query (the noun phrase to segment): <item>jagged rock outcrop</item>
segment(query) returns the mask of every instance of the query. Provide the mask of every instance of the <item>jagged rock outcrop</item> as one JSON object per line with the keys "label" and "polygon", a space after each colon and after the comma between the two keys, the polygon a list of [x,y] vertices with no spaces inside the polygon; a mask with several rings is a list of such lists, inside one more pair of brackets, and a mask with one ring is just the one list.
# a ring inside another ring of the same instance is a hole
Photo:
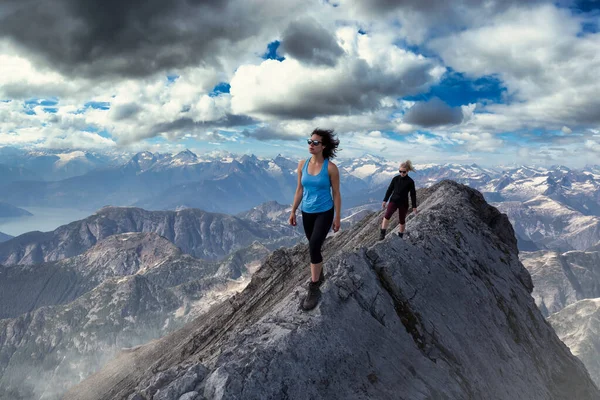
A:
{"label": "jagged rock outcrop", "polygon": [[284,399],[532,399],[598,399],[600,394],[580,361],[571,354],[539,312],[531,296],[532,284],[528,273],[519,261],[514,233],[507,217],[485,203],[480,193],[448,180],[418,193],[420,214],[407,222],[410,235],[406,241],[391,234],[382,242],[377,242],[380,214],[367,218],[349,230],[340,232],[325,243],[326,276],[320,305],[310,313],[298,310],[308,276],[308,257],[306,245],[275,251],[255,274],[245,290],[174,333],[153,343],[123,352],[100,371],[69,391],[64,399]]}
{"label": "jagged rock outcrop", "polygon": [[57,260],[78,255],[108,236],[129,232],[153,232],[165,237],[179,247],[182,251],[195,257],[211,260],[223,258],[233,251],[250,245],[256,240],[273,249],[290,242],[289,237],[282,237],[281,233],[274,232],[267,227],[224,214],[215,214],[196,209],[186,209],[179,211],[151,211],[130,207],[105,207],[88,218],[62,226],[51,232],[29,232],[0,244],[0,264],[32,264]]}
{"label": "jagged rock outcrop", "polygon": [[256,243],[231,255],[223,262],[209,262],[184,254],[168,240],[153,233],[127,233],[106,238],[82,255],[52,263],[29,266],[0,266],[0,313],[0,353],[0,399],[58,399],[66,389],[97,370],[123,347],[140,345],[174,330],[205,311],[214,303],[222,301],[243,288],[249,281],[250,272],[270,253],[264,246]]}
{"label": "jagged rock outcrop", "polygon": [[581,300],[564,308],[560,311],[551,315],[548,319],[557,334],[570,349],[572,353],[582,360],[590,374],[596,385],[600,385],[600,298]]}
{"label": "jagged rock outcrop", "polygon": [[520,259],[531,275],[534,285],[533,296],[542,313],[546,317],[561,310],[565,307],[582,299],[600,298],[600,251],[570,251],[562,254],[554,251],[538,251],[520,254]]}

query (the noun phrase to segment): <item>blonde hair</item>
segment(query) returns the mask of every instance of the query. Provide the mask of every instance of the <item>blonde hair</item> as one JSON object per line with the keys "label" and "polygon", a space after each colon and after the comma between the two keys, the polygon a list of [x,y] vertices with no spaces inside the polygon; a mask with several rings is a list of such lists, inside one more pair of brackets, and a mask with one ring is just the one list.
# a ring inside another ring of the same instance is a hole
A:
{"label": "blonde hair", "polygon": [[410,172],[415,170],[413,166],[411,161],[410,160],[406,160],[406,161],[400,164],[400,167],[405,169]]}

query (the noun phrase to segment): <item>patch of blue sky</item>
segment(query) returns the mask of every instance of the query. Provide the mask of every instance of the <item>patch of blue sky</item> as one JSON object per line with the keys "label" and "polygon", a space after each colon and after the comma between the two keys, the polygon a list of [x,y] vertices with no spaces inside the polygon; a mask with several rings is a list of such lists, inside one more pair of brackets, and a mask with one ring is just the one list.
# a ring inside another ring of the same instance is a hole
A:
{"label": "patch of blue sky", "polygon": [[169,144],[170,142],[166,139],[161,136],[156,136],[154,137],[145,139],[145,142],[151,144]]}
{"label": "patch of blue sky", "polygon": [[97,132],[98,135],[104,138],[112,139],[112,136],[108,130],[104,129],[102,130],[97,131]]}
{"label": "patch of blue sky", "polygon": [[110,102],[91,101],[84,104],[84,108],[90,108],[102,110],[109,110],[110,108]]}
{"label": "patch of blue sky", "polygon": [[267,51],[260,57],[265,60],[271,59],[279,61],[281,61],[285,60],[285,57],[280,56],[277,54],[277,50],[281,44],[280,41],[276,40],[267,45]]}
{"label": "patch of blue sky", "polygon": [[97,133],[99,132],[99,128],[93,125],[87,125],[86,127],[82,129],[82,131],[87,132],[93,133]]}
{"label": "patch of blue sky", "polygon": [[361,35],[366,35],[367,33],[366,31],[361,28],[361,29],[358,30],[358,33]]}
{"label": "patch of blue sky", "polygon": [[440,83],[434,86],[426,93],[413,96],[405,97],[404,100],[413,101],[427,101],[434,97],[438,97],[450,106],[455,107],[472,103],[480,103],[487,104],[491,103],[504,104],[508,103],[507,89],[503,85],[501,80],[494,76],[486,76],[475,79],[470,78],[461,73],[448,69]]}
{"label": "patch of blue sky", "polygon": [[438,54],[427,48],[426,47],[408,43],[405,39],[399,38],[392,43],[397,47],[409,51],[413,53],[422,55],[426,57],[435,59],[441,62],[442,61]]}
{"label": "patch of blue sky", "polygon": [[600,13],[600,1],[596,0],[575,0],[569,7],[573,12],[578,13]]}
{"label": "patch of blue sky", "polygon": [[168,74],[167,77],[167,82],[170,84],[175,82],[180,76],[181,75],[173,74]]}
{"label": "patch of blue sky", "polygon": [[28,115],[35,115],[34,107],[43,106],[43,111],[47,113],[56,113],[59,109],[56,107],[52,107],[57,105],[59,101],[57,97],[46,98],[34,98],[28,99],[23,102],[24,113]]}
{"label": "patch of blue sky", "polygon": [[226,93],[230,93],[230,89],[231,87],[229,83],[223,82],[219,82],[213,89],[209,94],[210,97],[215,97],[220,95],[221,94]]}
{"label": "patch of blue sky", "polygon": [[24,103],[27,106],[39,106],[37,105],[46,106],[53,106],[57,105],[59,101],[57,97],[52,97],[48,98],[33,98],[25,100]]}
{"label": "patch of blue sky", "polygon": [[599,33],[599,25],[598,21],[586,21],[581,24],[581,28],[580,32],[578,32],[577,36],[579,37],[583,37],[587,35]]}
{"label": "patch of blue sky", "polygon": [[527,139],[526,139],[521,135],[515,132],[504,132],[496,135],[497,138],[502,140],[508,144],[516,144],[523,145],[527,143]]}

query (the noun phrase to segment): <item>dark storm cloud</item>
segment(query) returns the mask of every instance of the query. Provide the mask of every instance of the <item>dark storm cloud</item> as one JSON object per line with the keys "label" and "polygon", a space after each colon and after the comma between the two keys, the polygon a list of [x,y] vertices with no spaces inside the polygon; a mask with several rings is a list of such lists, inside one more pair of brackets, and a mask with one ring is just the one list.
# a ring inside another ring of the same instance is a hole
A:
{"label": "dark storm cloud", "polygon": [[30,55],[66,73],[87,77],[113,75],[136,77],[148,75],[154,72],[193,65],[215,63],[218,56],[232,43],[254,35],[260,27],[256,20],[259,9],[237,0],[88,0],[84,1],[78,0],[9,0],[0,10],[0,37],[9,38],[29,51]]}
{"label": "dark storm cloud", "polygon": [[111,109],[112,119],[116,121],[127,119],[138,114],[142,109],[140,106],[134,103],[130,103],[118,106]]}
{"label": "dark storm cloud", "polygon": [[424,127],[432,127],[446,125],[453,125],[461,123],[463,118],[462,108],[456,107],[451,107],[438,98],[433,98],[427,102],[418,103],[408,110],[403,119],[403,122]]}
{"label": "dark storm cloud", "polygon": [[333,35],[319,24],[313,19],[305,18],[291,23],[284,32],[281,41],[280,51],[283,53],[304,63],[312,65],[320,65],[335,66],[339,57],[343,55],[344,51],[339,45]]}

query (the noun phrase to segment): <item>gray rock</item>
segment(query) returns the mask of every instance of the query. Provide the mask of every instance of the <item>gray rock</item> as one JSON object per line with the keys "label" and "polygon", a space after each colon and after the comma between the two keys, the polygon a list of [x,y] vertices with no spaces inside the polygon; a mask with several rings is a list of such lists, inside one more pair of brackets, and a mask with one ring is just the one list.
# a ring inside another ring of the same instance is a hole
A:
{"label": "gray rock", "polygon": [[[418,193],[421,214],[409,218],[407,229],[411,233],[406,241],[390,234],[382,243],[377,241],[381,213],[329,239],[325,244],[326,276],[320,304],[311,313],[298,310],[308,275],[308,253],[305,245],[274,252],[254,275],[244,292],[217,306],[204,316],[162,339],[120,355],[100,371],[69,391],[64,399],[122,399],[148,385],[154,378],[154,373],[190,363],[201,363],[210,371],[198,389],[208,399],[313,399],[378,399],[397,398],[399,393],[410,399],[444,398],[545,399],[598,399],[600,394],[581,362],[571,354],[539,312],[530,294],[533,288],[530,276],[519,261],[514,233],[507,217],[485,203],[480,193],[456,183],[446,181]],[[142,370],[133,365],[148,366]]]}
{"label": "gray rock", "polygon": [[199,399],[199,393],[194,391],[193,391],[185,394],[180,397],[179,400],[195,400]]}
{"label": "gray rock", "polygon": [[174,380],[167,386],[158,390],[152,399],[157,400],[168,400],[177,399],[191,391],[204,379],[204,375],[199,375],[193,371],[188,371],[182,376]]}
{"label": "gray rock", "polygon": [[600,337],[598,333],[600,332],[600,298],[581,300],[564,308],[560,311],[551,315],[548,319],[557,334],[570,349],[572,353],[582,360],[595,383],[600,386]]}
{"label": "gray rock", "polygon": [[[0,267],[0,312],[14,317],[0,320],[0,398],[37,399],[44,393],[45,400],[59,397],[66,389],[97,370],[121,348],[129,348],[148,342],[174,330],[209,308],[214,293],[223,301],[247,284],[250,273],[245,266],[265,258],[269,251],[257,243],[232,255],[226,261],[219,263],[199,260],[185,254],[164,238],[152,233],[132,233],[109,237],[80,256],[51,263],[32,266]],[[201,370],[193,370],[199,375]]]}
{"label": "gray rock", "polygon": [[541,311],[546,317],[561,310],[565,307],[580,300],[600,297],[600,251],[570,251],[562,254],[552,251],[539,251],[520,254],[520,259],[531,274],[534,285],[533,297]]}

